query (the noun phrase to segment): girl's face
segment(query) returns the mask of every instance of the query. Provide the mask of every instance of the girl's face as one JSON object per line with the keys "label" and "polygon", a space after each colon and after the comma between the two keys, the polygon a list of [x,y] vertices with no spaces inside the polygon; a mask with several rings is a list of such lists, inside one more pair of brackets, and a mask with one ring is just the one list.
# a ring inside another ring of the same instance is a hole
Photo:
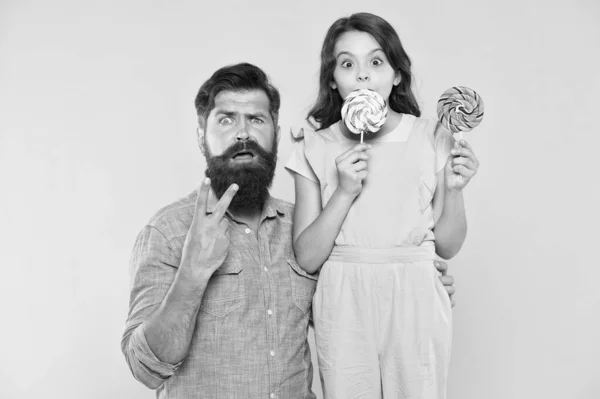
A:
{"label": "girl's face", "polygon": [[343,99],[353,90],[367,88],[378,92],[387,102],[393,87],[400,83],[400,74],[393,70],[380,45],[370,34],[359,31],[350,31],[342,34],[338,39],[334,47],[334,55],[336,62],[331,87],[338,90]]}

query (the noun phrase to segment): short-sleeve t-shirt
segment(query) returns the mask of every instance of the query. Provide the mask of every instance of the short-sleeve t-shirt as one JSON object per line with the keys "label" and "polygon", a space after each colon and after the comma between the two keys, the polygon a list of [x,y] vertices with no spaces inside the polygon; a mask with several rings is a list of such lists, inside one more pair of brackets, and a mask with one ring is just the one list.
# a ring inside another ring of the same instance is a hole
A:
{"label": "short-sleeve t-shirt", "polygon": [[[432,201],[437,182],[436,173],[443,169],[454,143],[451,133],[434,120],[403,114],[400,123],[391,133],[367,141],[372,145],[368,162],[368,176],[363,183],[363,188],[351,207],[335,241],[337,246],[356,246],[370,248],[383,248],[430,245],[434,242]],[[323,208],[327,204],[338,185],[338,177],[335,159],[342,153],[358,143],[342,134],[339,126],[341,121],[323,130],[315,131],[305,128],[299,133],[291,156],[285,167],[290,171],[297,173],[319,184]]]}

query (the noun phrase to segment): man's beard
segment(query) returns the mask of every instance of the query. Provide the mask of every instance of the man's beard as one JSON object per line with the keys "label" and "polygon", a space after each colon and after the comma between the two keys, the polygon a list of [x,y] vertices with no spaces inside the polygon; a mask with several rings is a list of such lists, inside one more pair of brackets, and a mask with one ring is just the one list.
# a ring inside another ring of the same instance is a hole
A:
{"label": "man's beard", "polygon": [[[216,156],[211,155],[209,148],[205,147],[207,166],[205,174],[211,179],[211,186],[219,200],[231,184],[235,183],[240,187],[230,203],[230,208],[235,209],[261,209],[269,195],[269,190],[274,177],[277,158],[277,143],[275,139],[271,152],[265,151],[256,141],[239,141],[227,148],[223,154]],[[255,159],[251,162],[236,163],[232,158],[241,151],[251,151]]]}

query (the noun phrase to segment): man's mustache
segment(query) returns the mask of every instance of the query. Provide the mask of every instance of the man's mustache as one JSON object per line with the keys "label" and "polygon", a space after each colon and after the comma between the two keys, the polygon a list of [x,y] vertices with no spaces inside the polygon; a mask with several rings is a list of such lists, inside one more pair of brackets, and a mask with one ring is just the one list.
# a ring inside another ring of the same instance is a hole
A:
{"label": "man's mustache", "polygon": [[262,157],[263,158],[268,157],[270,153],[264,149],[256,142],[252,140],[246,140],[244,141],[238,141],[227,148],[219,157],[223,159],[231,159],[236,155],[241,152],[250,152],[254,156]]}

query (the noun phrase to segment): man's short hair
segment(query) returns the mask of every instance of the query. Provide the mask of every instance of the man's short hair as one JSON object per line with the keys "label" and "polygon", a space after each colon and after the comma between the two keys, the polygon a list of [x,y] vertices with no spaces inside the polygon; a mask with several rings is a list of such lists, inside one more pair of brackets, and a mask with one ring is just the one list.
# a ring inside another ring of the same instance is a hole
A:
{"label": "man's short hair", "polygon": [[267,95],[270,106],[269,110],[275,126],[277,126],[280,103],[280,95],[278,90],[272,85],[264,71],[254,65],[247,63],[240,63],[238,64],[226,66],[219,69],[202,85],[195,99],[195,106],[201,127],[205,127],[206,119],[215,105],[215,97],[222,91],[238,91],[261,90]]}

